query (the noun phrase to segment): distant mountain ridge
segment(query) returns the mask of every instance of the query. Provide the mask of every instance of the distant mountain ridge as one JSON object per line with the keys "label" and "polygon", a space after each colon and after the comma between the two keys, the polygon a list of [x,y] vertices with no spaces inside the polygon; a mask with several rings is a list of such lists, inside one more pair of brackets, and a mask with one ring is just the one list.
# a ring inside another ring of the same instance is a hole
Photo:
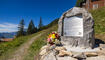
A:
{"label": "distant mountain ridge", "polygon": [[7,32],[3,33],[5,32],[1,33],[0,34],[0,38],[12,38],[18,33],[16,32],[9,32],[11,33]]}

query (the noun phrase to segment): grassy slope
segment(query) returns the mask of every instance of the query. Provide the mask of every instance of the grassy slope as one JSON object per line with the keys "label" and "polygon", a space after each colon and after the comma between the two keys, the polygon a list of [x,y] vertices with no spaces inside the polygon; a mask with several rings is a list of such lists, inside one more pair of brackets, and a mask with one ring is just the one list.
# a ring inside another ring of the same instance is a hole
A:
{"label": "grassy slope", "polygon": [[90,11],[91,12],[95,22],[95,37],[104,41],[105,41],[105,7],[102,8]]}
{"label": "grassy slope", "polygon": [[57,24],[55,24],[55,25],[43,31],[45,33],[43,35],[33,42],[33,43],[29,49],[28,53],[25,57],[24,60],[34,60],[34,56],[37,55],[37,54],[40,50],[41,47],[46,44],[46,41],[48,34],[52,32],[53,31],[57,31]]}
{"label": "grassy slope", "polygon": [[17,48],[18,50],[18,46],[19,47],[24,43],[26,42],[31,38],[36,35],[40,33],[40,32],[30,35],[26,36],[24,36],[17,38],[10,42],[6,42],[0,43],[0,60],[5,60],[10,57],[10,56]]}
{"label": "grassy slope", "polygon": [[[43,29],[46,29],[46,30],[42,30],[43,31],[37,32],[38,33],[32,34],[32,35],[28,35],[28,36],[22,36],[22,37],[20,37],[13,40],[13,41],[10,42],[3,42],[3,43],[0,43],[0,60],[7,60],[15,50],[17,50],[23,43],[27,42],[29,40],[33,37],[43,32],[45,32],[51,30],[51,28],[48,27],[52,27],[53,25],[56,25],[58,22],[57,23],[58,19],[55,19],[55,21],[52,22],[43,28]],[[45,44],[41,39],[39,41],[36,41],[36,45],[38,45],[38,44],[42,44],[42,45]],[[39,41],[43,42],[43,43],[40,43]],[[34,48],[34,47],[31,47],[31,48]],[[39,47],[42,46],[40,45]],[[48,30],[47,28],[49,28]],[[37,47],[36,49],[38,49]],[[54,28],[57,29],[57,28]],[[56,27],[58,27],[56,26]],[[53,30],[53,29],[52,30]],[[47,32],[48,33],[48,32]],[[44,35],[45,36],[45,35]]]}

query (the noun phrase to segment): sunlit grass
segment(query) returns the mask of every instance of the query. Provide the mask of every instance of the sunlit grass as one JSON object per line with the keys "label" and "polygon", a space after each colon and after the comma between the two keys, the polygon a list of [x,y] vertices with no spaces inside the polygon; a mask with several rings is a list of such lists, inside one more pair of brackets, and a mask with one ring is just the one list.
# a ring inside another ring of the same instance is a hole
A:
{"label": "sunlit grass", "polygon": [[32,43],[31,47],[30,47],[28,52],[24,59],[25,60],[34,60],[36,58],[34,58],[38,53],[40,50],[40,48],[46,44],[46,41],[48,34],[52,32],[53,31],[57,31],[57,23],[56,25],[50,28],[43,31],[44,34],[40,35],[42,36],[40,37]]}
{"label": "sunlit grass", "polygon": [[94,27],[95,31],[95,38],[97,38],[101,40],[105,41],[105,7],[100,8],[95,10],[92,10],[90,11],[93,17],[95,22],[95,27],[94,25],[95,29]]}
{"label": "sunlit grass", "polygon": [[31,34],[33,35],[23,36],[13,39],[15,40],[8,42],[1,42],[0,45],[0,60],[6,60],[11,56],[13,52],[17,50],[21,45],[29,40],[33,37],[42,32],[37,32],[39,33]]}
{"label": "sunlit grass", "polygon": [[95,34],[105,34],[105,7],[100,8],[95,10],[89,11],[91,12],[95,22]]}

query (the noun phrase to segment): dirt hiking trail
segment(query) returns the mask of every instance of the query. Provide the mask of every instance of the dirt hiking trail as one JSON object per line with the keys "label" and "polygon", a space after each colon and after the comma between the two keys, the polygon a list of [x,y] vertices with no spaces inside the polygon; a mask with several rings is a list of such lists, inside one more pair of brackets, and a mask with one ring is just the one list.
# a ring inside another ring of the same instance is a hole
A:
{"label": "dirt hiking trail", "polygon": [[25,43],[16,50],[11,57],[12,58],[7,59],[10,60],[23,60],[25,55],[26,55],[30,46],[36,39],[42,35],[43,34],[38,34],[38,35],[32,38]]}

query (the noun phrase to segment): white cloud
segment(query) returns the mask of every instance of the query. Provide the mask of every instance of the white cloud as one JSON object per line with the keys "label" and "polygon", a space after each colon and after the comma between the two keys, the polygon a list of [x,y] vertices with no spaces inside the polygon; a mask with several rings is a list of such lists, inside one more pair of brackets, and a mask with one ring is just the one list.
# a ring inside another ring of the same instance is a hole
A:
{"label": "white cloud", "polygon": [[0,24],[0,28],[15,28],[19,26],[17,24],[7,23],[2,23],[4,24]]}
{"label": "white cloud", "polygon": [[18,24],[6,23],[2,23],[4,24],[0,24],[0,32],[16,32],[18,29]]}
{"label": "white cloud", "polygon": [[[1,24],[0,25],[0,32],[17,32],[18,30],[18,24],[8,23],[3,23]],[[25,26],[24,28],[26,29],[28,27]]]}

